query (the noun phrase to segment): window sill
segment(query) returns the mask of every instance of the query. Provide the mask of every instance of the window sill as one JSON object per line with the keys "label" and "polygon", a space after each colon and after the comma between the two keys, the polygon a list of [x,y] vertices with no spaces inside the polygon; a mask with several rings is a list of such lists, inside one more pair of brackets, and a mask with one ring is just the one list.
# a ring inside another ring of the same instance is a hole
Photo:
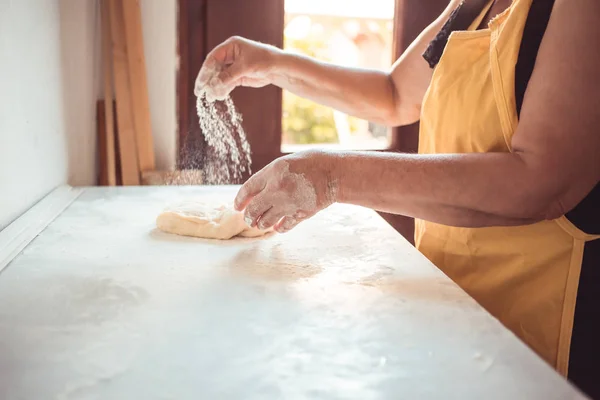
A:
{"label": "window sill", "polygon": [[358,143],[342,145],[338,143],[332,144],[281,144],[281,153],[288,154],[303,151],[314,150],[318,149],[323,150],[352,151],[350,150],[361,151],[375,151],[390,150],[390,145],[387,141],[383,142],[373,141],[369,141],[364,143]]}

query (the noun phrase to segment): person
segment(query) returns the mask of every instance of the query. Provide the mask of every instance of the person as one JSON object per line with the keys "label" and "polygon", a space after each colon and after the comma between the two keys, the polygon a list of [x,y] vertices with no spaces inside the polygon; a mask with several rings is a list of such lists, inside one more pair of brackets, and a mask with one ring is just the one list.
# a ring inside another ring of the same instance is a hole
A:
{"label": "person", "polygon": [[419,154],[331,151],[307,151],[281,157],[251,177],[241,188],[234,203],[252,226],[271,227],[282,233],[334,203],[348,203],[416,218],[415,245],[421,252],[558,371],[592,397],[600,398],[600,321],[595,321],[600,313],[600,113],[600,3],[596,0],[451,0],[443,13],[418,36],[388,72],[336,66],[236,36],[224,42],[208,55],[196,81],[195,93],[211,100],[221,99],[238,86],[260,87],[271,84],[354,116],[389,126],[402,126],[420,121]]}

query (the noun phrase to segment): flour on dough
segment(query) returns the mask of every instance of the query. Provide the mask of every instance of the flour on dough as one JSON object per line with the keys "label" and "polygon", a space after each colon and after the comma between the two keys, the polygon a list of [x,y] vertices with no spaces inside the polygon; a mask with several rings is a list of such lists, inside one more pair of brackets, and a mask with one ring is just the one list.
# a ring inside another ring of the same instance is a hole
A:
{"label": "flour on dough", "polygon": [[188,201],[171,206],[162,212],[157,218],[157,227],[164,232],[186,236],[190,236],[202,238],[219,239],[226,240],[237,236],[246,237],[259,237],[264,235],[270,231],[250,227],[245,223],[242,213],[235,211],[232,205],[217,205],[205,203],[197,201]]}

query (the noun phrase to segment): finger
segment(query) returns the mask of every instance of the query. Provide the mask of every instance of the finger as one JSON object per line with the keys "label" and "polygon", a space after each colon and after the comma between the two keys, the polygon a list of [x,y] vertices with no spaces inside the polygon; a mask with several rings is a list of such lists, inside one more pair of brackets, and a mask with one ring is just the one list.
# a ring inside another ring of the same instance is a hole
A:
{"label": "finger", "polygon": [[209,81],[215,77],[218,73],[219,68],[218,63],[214,57],[209,56],[206,61],[201,68],[196,79],[194,88],[194,92],[195,96],[199,97],[205,90],[208,85]]}
{"label": "finger", "polygon": [[237,85],[237,81],[230,85],[225,85],[219,81],[219,78],[215,76],[208,84],[205,88],[206,98],[208,102],[221,101],[225,100],[230,93]]}
{"label": "finger", "polygon": [[274,229],[276,232],[280,233],[284,233],[288,232],[300,223],[301,221],[295,218],[290,216],[285,216],[287,217],[283,217],[280,221],[275,224]]}
{"label": "finger", "polygon": [[266,185],[266,179],[262,176],[265,174],[259,171],[259,172],[249,178],[245,184],[241,187],[234,201],[234,208],[238,211],[244,210],[252,198],[262,191]]}
{"label": "finger", "polygon": [[252,227],[256,227],[261,217],[268,211],[272,208],[272,205],[263,191],[261,193],[251,199],[244,211],[244,219],[248,226]]}
{"label": "finger", "polygon": [[215,75],[210,79],[205,87],[207,101],[212,102],[216,100],[221,101],[225,100],[230,93],[238,86],[240,86],[242,80],[245,72],[241,62],[236,62]]}
{"label": "finger", "polygon": [[204,92],[206,97],[206,101],[209,103],[212,103],[218,100],[222,100],[215,94],[214,88],[210,87],[207,86]]}
{"label": "finger", "polygon": [[282,218],[274,225],[274,230],[280,233],[284,233],[292,229],[301,222],[309,218],[312,216],[303,211],[299,210],[292,216],[286,216]]}
{"label": "finger", "polygon": [[198,97],[206,90],[210,83],[223,69],[227,65],[233,62],[232,56],[234,52],[230,50],[235,46],[235,40],[229,39],[215,47],[207,56],[205,61],[202,66],[197,77],[194,88],[194,94]]}
{"label": "finger", "polygon": [[216,79],[215,77],[205,88],[204,91],[206,98],[207,102],[211,103],[215,101],[221,101],[225,100],[230,91],[221,86],[219,83],[215,83]]}
{"label": "finger", "polygon": [[272,207],[265,212],[264,212],[258,221],[257,225],[259,229],[264,230],[268,229],[274,226],[283,216],[283,214],[279,208],[275,207]]}

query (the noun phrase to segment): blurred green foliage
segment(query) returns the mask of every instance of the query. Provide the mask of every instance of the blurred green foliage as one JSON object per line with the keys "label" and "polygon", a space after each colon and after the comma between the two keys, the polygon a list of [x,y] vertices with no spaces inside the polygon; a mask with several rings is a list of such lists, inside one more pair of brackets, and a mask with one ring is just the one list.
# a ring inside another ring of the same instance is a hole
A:
{"label": "blurred green foliage", "polygon": [[[289,92],[283,91],[283,144],[326,144],[339,142],[332,109],[318,104],[314,102],[297,96]],[[330,63],[329,48],[324,35],[310,33],[306,38],[296,39],[286,36],[284,38],[284,48],[299,53]],[[347,116],[351,134],[357,133],[361,128],[359,127],[361,120],[355,117]],[[387,136],[387,128],[376,126],[372,126],[374,136]],[[382,22],[381,30],[385,28]]]}
{"label": "blurred green foliage", "polygon": [[284,92],[284,105],[283,118],[283,143],[292,144],[336,143],[338,139],[333,117],[333,111],[326,107],[321,106],[309,100],[298,97],[288,92]]}
{"label": "blurred green foliage", "polygon": [[[283,97],[283,143],[294,144],[338,143],[338,140],[333,115],[333,111],[329,108],[300,97],[288,92],[284,92]],[[312,35],[303,40],[296,40],[286,37],[285,40],[284,48],[291,49],[311,57],[319,58],[320,60],[327,61],[327,45],[323,40]]]}

